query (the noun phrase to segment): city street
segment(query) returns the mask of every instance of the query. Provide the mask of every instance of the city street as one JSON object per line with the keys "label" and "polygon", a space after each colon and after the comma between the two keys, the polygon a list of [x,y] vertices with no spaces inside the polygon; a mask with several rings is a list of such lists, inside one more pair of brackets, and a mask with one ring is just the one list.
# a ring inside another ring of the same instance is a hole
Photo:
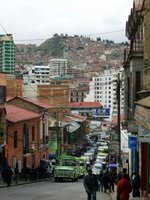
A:
{"label": "city street", "polygon": [[[0,188],[0,199],[5,200],[70,200],[83,200],[87,199],[85,191],[83,185],[83,180],[80,179],[78,182],[68,182],[70,181],[64,182],[58,182],[56,183],[52,181],[46,181],[35,183],[22,185],[18,186],[14,186],[2,188]],[[111,200],[110,194],[97,192],[97,200],[103,199],[104,200]]]}

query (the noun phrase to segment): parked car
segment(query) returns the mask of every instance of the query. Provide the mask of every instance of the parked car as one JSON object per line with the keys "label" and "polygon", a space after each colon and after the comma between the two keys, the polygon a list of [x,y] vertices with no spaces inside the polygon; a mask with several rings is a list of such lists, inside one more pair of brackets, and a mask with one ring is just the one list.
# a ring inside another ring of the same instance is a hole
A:
{"label": "parked car", "polygon": [[59,157],[58,157],[54,171],[54,177],[55,181],[59,181],[60,180],[62,181],[64,179],[71,179],[73,181],[77,181],[80,175],[80,169],[79,160],[76,158],[72,156],[64,155]]}

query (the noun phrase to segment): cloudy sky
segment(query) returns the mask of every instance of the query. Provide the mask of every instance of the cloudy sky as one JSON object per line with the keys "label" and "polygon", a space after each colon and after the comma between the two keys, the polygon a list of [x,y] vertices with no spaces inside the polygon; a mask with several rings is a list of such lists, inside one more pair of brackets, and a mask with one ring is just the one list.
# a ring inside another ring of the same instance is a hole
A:
{"label": "cloudy sky", "polygon": [[56,33],[60,34],[77,35],[89,36],[94,38],[99,37],[103,39],[110,39],[116,42],[126,41],[127,39],[125,36],[125,24],[128,18],[128,16],[133,5],[133,0],[0,0],[0,33],[9,33],[13,34],[14,40],[18,43],[41,43],[45,40],[51,37]]}

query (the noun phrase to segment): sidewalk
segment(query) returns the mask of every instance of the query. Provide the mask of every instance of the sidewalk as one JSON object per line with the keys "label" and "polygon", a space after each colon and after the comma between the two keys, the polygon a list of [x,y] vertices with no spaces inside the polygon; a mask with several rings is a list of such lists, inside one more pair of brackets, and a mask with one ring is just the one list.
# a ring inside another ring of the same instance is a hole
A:
{"label": "sidewalk", "polygon": [[[115,185],[115,192],[111,192],[110,195],[112,200],[117,200],[117,191],[116,193],[117,189]],[[129,200],[142,200],[144,198],[142,197],[138,197],[134,198],[132,197],[132,193],[131,191]]]}
{"label": "sidewalk", "polygon": [[[48,178],[44,179],[39,180],[41,179],[39,179],[35,181],[29,180],[25,181],[24,179],[19,179],[17,185],[15,180],[13,180],[11,186],[16,186],[26,184],[37,183],[35,182],[49,181],[47,180],[51,181],[54,179],[52,178]],[[1,178],[0,176],[0,188],[9,187],[6,185],[8,184],[4,182]]]}

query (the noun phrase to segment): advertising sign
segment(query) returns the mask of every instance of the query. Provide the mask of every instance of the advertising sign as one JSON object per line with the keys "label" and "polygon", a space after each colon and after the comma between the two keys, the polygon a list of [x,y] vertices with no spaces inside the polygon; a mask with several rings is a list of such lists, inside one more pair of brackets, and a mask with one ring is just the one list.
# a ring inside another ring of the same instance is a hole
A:
{"label": "advertising sign", "polygon": [[57,145],[57,138],[56,133],[53,133],[51,136],[50,140],[48,144],[49,158],[50,159],[54,159],[56,157]]}
{"label": "advertising sign", "polygon": [[130,135],[129,137],[128,135],[128,148],[133,149],[137,149],[137,137],[135,136]]}
{"label": "advertising sign", "polygon": [[149,130],[144,128],[143,126],[139,126],[139,142],[143,142],[150,143],[150,131]]}
{"label": "advertising sign", "polygon": [[134,133],[132,132],[138,132],[138,123],[137,125],[136,121],[130,121],[132,120],[129,121],[127,127],[128,125],[128,132]]}
{"label": "advertising sign", "polygon": [[110,116],[110,108],[99,108],[91,110],[93,111],[93,115],[96,115],[100,117],[101,116]]}
{"label": "advertising sign", "polygon": [[149,129],[150,127],[150,110],[142,107],[143,106],[138,106],[137,104],[135,111],[135,115],[134,116],[135,120],[141,124]]}

